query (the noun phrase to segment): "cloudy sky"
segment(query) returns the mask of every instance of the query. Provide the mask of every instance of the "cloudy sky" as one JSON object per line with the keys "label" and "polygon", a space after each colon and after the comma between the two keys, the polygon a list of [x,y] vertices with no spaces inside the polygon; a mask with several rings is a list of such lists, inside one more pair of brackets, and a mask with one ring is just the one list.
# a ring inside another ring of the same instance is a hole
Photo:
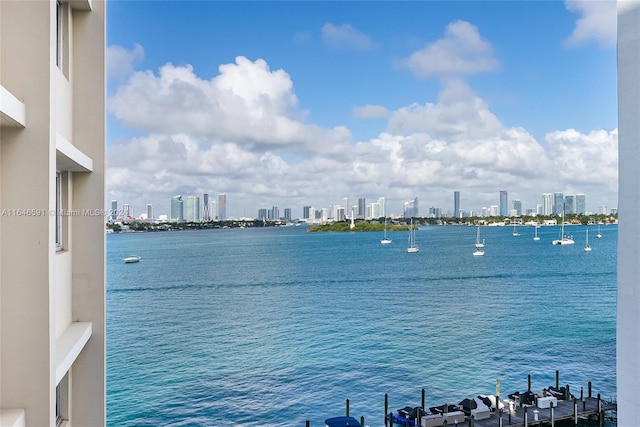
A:
{"label": "cloudy sky", "polygon": [[156,215],[169,213],[171,196],[227,193],[227,216],[257,216],[258,208],[291,208],[294,217],[301,216],[303,205],[321,208],[364,197],[368,203],[384,195],[388,214],[401,214],[403,202],[418,197],[422,216],[431,205],[452,212],[454,190],[461,193],[461,209],[476,211],[499,202],[499,190],[507,190],[510,203],[519,198],[524,208],[534,208],[544,193],[586,194],[587,209],[617,208],[617,149],[616,16],[615,1],[327,2],[113,1],[108,4],[108,148],[107,198],[133,206],[137,216],[152,202]]}

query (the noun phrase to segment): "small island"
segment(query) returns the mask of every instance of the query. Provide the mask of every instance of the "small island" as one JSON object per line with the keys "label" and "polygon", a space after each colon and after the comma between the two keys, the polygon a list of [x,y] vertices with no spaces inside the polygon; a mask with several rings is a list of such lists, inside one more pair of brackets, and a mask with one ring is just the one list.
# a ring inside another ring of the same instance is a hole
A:
{"label": "small island", "polygon": [[[384,224],[382,223],[362,221],[360,222],[355,222],[353,228],[351,228],[351,223],[347,221],[339,221],[330,223],[315,225],[309,225],[308,231],[313,232],[384,232]],[[406,231],[410,229],[410,226],[405,224],[400,225],[396,224],[387,224],[387,231]],[[417,228],[415,224],[413,228]]]}

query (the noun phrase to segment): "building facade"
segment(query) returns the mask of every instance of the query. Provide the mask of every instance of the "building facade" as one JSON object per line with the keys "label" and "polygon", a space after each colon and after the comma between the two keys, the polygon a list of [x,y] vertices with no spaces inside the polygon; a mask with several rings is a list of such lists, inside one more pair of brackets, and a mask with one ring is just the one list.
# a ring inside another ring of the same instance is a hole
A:
{"label": "building facade", "polygon": [[200,221],[200,200],[198,196],[187,196],[186,217],[186,221],[193,222]]}
{"label": "building facade", "polygon": [[171,200],[171,213],[170,220],[177,222],[184,222],[184,211],[182,195],[175,195]]}
{"label": "building facade", "polygon": [[105,2],[99,0],[0,1],[0,208],[5,213],[0,219],[0,426],[104,426],[106,422],[105,397],[105,220],[105,117],[106,23]]}
{"label": "building facade", "polygon": [[460,192],[458,191],[454,191],[454,216],[455,218],[459,218],[460,216]]}
{"label": "building facade", "polygon": [[219,194],[218,201],[218,219],[221,220],[225,220],[227,219],[226,208],[227,207],[226,202],[226,195],[224,192],[223,194]]}
{"label": "building facade", "polygon": [[507,191],[502,190],[500,192],[499,215],[502,216],[507,216],[508,214],[508,204]]}

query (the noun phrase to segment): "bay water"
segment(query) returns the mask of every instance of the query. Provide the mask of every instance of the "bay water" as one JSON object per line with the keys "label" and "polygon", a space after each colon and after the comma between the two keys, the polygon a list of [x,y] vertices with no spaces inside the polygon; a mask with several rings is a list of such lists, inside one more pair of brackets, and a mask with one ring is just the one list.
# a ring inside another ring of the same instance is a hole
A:
{"label": "bay water", "polygon": [[[527,389],[527,375],[531,375],[533,392],[555,384],[556,369],[560,372],[560,385],[568,384],[575,395],[591,381],[594,392],[615,400],[616,263],[617,225],[602,226],[602,238],[596,239],[596,226],[588,226],[591,252],[583,252],[587,226],[565,227],[577,243],[570,246],[553,246],[550,241],[559,237],[560,226],[540,227],[540,241],[533,241],[534,227],[519,226],[520,236],[512,236],[512,227],[481,227],[482,238],[486,240],[485,256],[473,257],[476,228],[464,226],[427,226],[416,231],[417,254],[406,253],[408,232],[390,232],[391,245],[380,245],[381,233],[311,233],[303,226],[112,234],[107,236],[107,420],[108,426],[305,426],[323,426],[326,418],[343,415],[349,398],[350,414],[374,427],[384,426],[384,395],[389,395],[389,410],[421,404],[421,389],[425,390],[427,407],[456,402],[482,394],[496,394],[496,380],[500,380],[501,396]],[[138,264],[124,264],[123,258],[134,255],[143,257]]]}

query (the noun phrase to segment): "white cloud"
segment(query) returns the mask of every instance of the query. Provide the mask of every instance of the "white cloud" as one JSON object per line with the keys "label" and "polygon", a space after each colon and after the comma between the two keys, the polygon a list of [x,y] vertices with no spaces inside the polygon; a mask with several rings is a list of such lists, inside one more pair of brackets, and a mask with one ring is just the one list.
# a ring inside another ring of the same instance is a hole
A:
{"label": "white cloud", "polygon": [[364,106],[357,106],[353,108],[353,116],[357,118],[385,118],[389,116],[389,111],[386,107],[378,105],[373,105],[369,104]]}
{"label": "white cloud", "polygon": [[135,68],[135,65],[141,63],[144,58],[144,50],[142,46],[136,43],[131,50],[115,44],[107,48],[107,75],[111,78],[121,78],[126,77],[132,74]]}
{"label": "white cloud", "polygon": [[446,30],[445,37],[432,43],[413,53],[407,58],[400,61],[399,65],[410,69],[416,78],[464,76],[481,72],[494,71],[498,69],[500,65],[493,53],[493,49],[490,43],[482,39],[477,27],[465,21],[457,21],[449,24]]}
{"label": "white cloud", "polygon": [[446,80],[437,102],[409,105],[390,112],[384,106],[370,105],[353,110],[362,117],[388,117],[387,131],[374,138],[353,144],[347,128],[328,129],[296,120],[298,104],[289,75],[284,70],[272,71],[263,60],[252,62],[240,56],[235,63],[221,66],[219,75],[207,81],[196,76],[192,68],[166,65],[157,76],[148,71],[136,73],[117,93],[110,102],[111,111],[124,123],[146,132],[145,136],[110,144],[108,151],[108,199],[116,199],[123,203],[154,203],[157,213],[168,213],[169,198],[175,194],[227,193],[230,216],[256,215],[257,209],[272,206],[291,207],[298,216],[302,206],[327,207],[345,197],[387,198],[390,212],[400,212],[402,202],[418,196],[423,206],[435,205],[447,210],[454,190],[462,190],[463,209],[478,209],[498,202],[498,190],[508,189],[510,199],[520,198],[526,207],[534,207],[543,192],[586,193],[588,206],[590,194],[603,194],[614,207],[617,191],[617,130],[582,133],[571,129],[551,131],[541,145],[526,129],[505,126],[482,99],[462,80]]}
{"label": "white cloud", "polygon": [[333,48],[357,50],[369,50],[374,47],[374,43],[368,36],[354,28],[348,24],[344,24],[337,26],[331,23],[325,23],[321,30],[321,36],[323,41],[329,46]]}
{"label": "white cloud", "polygon": [[[289,75],[283,70],[272,71],[264,60],[259,59],[254,62],[240,55],[235,63],[221,65],[217,76],[208,81],[198,78],[191,66],[176,66],[168,64],[160,68],[158,76],[149,71],[134,73],[126,84],[120,87],[108,103],[109,111],[126,126],[155,133],[174,134],[187,134],[231,141],[253,147],[283,147],[299,153],[336,153],[342,151],[342,146],[350,140],[350,133],[342,128],[326,129],[304,124],[296,118],[298,101]],[[323,138],[323,144],[316,144],[319,138]]]}
{"label": "white cloud", "polygon": [[566,41],[566,45],[570,47],[575,47],[584,45],[593,40],[599,43],[602,48],[615,48],[617,37],[617,9],[615,0],[570,0],[565,2],[566,8],[570,11],[581,16],[576,22],[576,26]]}

